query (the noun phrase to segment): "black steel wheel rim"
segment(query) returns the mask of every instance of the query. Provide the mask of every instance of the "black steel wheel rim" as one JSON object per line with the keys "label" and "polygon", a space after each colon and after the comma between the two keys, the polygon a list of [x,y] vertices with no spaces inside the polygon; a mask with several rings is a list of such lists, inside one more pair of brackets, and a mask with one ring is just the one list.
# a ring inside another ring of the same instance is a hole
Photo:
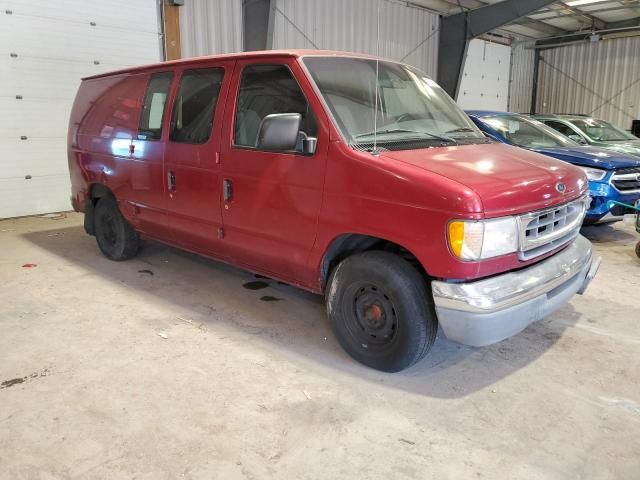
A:
{"label": "black steel wheel rim", "polygon": [[346,329],[354,341],[361,347],[370,351],[383,350],[394,342],[397,336],[398,326],[398,320],[396,310],[390,296],[376,285],[369,283],[358,283],[348,288],[344,299],[344,318]]}

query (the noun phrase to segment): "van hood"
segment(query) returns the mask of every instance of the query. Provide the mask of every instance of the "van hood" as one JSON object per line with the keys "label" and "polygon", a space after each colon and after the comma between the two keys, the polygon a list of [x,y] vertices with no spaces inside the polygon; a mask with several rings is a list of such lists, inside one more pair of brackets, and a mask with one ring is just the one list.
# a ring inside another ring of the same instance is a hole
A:
{"label": "van hood", "polygon": [[481,200],[485,215],[490,217],[528,212],[569,201],[585,193],[588,187],[586,176],[580,169],[571,165],[537,153],[503,144],[495,143],[431,148],[415,150],[387,151],[381,153],[381,157],[389,160],[403,162],[426,170],[461,184],[474,191]]}
{"label": "van hood", "polygon": [[531,150],[565,161],[582,166],[612,170],[620,168],[633,167],[640,167],[640,158],[608,149],[586,146],[575,147],[535,148]]}

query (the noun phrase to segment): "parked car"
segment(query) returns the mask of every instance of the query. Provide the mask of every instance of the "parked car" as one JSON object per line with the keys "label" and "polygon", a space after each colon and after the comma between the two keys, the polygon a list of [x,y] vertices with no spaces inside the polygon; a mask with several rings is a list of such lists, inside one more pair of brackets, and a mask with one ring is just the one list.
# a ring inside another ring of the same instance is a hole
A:
{"label": "parked car", "polygon": [[617,127],[609,122],[592,118],[584,115],[566,115],[536,114],[535,118],[568,137],[581,144],[604,148],[631,155],[640,156],[640,139],[629,132]]}
{"label": "parked car", "polygon": [[591,242],[578,234],[588,202],[586,176],[582,170],[542,155],[489,141],[433,80],[410,66],[364,56],[322,51],[268,51],[180,60],[89,77],[82,80],[71,114],[68,143],[73,208],[85,213],[84,226],[106,258],[123,261],[137,254],[141,238],[149,238],[225,262],[325,295],[328,315],[340,344],[358,361],[384,371],[399,371],[417,362],[432,347],[439,324],[449,339],[472,345],[486,345],[505,339],[565,304],[576,293],[582,293],[595,274],[599,261],[592,258]]}
{"label": "parked car", "polygon": [[585,217],[585,224],[621,220],[626,213],[633,213],[632,210],[619,205],[610,206],[608,202],[612,200],[633,205],[640,197],[640,161],[637,157],[600,148],[580,145],[540,122],[527,116],[506,112],[484,111],[467,111],[467,113],[481,130],[490,137],[500,142],[525,148],[578,166],[584,170],[589,180],[589,192],[591,202]]}

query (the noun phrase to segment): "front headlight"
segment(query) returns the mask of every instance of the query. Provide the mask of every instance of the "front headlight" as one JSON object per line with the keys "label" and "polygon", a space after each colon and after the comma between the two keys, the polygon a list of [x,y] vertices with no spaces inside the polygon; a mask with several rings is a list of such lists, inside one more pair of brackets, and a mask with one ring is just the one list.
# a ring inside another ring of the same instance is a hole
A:
{"label": "front headlight", "polygon": [[472,261],[484,259],[516,252],[518,248],[517,224],[515,217],[504,217],[504,218],[476,221],[453,220],[448,224],[448,238],[449,246],[453,254],[462,260]]}
{"label": "front headlight", "polygon": [[579,169],[580,168],[586,173],[588,180],[601,180],[606,176],[607,172],[606,170],[596,169],[598,168],[582,167],[580,165]]}

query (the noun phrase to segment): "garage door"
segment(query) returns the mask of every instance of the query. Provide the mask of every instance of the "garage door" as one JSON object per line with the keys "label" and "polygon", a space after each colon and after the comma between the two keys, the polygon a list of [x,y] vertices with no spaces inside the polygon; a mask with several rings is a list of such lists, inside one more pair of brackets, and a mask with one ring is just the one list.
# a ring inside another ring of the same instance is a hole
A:
{"label": "garage door", "polygon": [[465,61],[459,90],[456,102],[464,109],[480,109],[506,111],[508,107],[508,99],[511,53],[511,47],[479,39],[475,39],[470,42]]}
{"label": "garage door", "polygon": [[0,0],[0,218],[28,215],[67,210],[71,209],[66,147],[66,137],[69,114],[81,77],[133,65],[158,62],[161,54],[156,0]]}

